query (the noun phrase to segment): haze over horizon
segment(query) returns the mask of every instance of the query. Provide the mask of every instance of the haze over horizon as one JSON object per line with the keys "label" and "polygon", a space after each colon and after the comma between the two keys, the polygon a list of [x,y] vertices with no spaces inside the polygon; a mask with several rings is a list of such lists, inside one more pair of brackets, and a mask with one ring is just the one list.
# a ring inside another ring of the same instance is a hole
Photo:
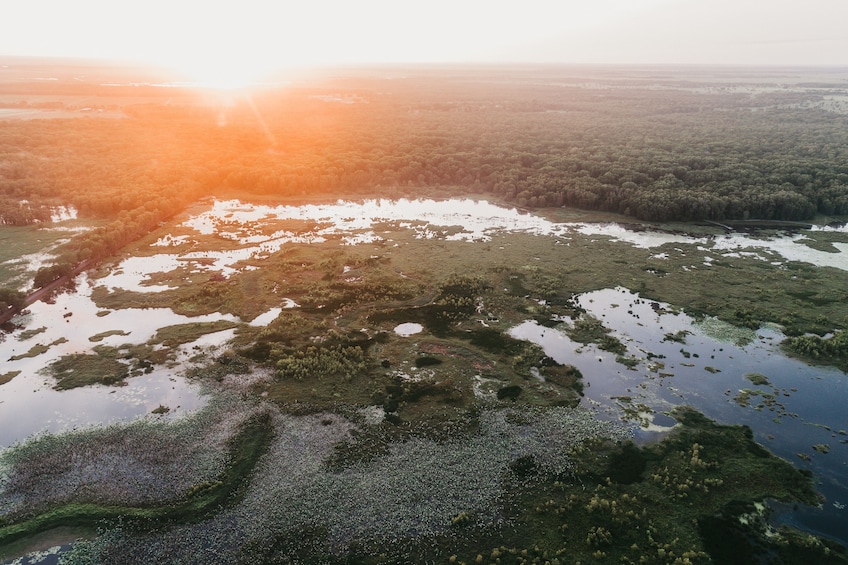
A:
{"label": "haze over horizon", "polygon": [[247,78],[283,68],[334,65],[397,63],[565,63],[641,64],[848,65],[848,36],[843,27],[848,18],[848,3],[841,0],[808,0],[803,6],[790,0],[722,0],[685,2],[678,0],[597,0],[591,4],[574,0],[528,0],[518,5],[474,0],[461,1],[435,0],[425,3],[366,0],[357,3],[328,0],[279,6],[260,0],[223,1],[214,4],[189,1],[150,0],[143,4],[116,3],[108,0],[36,0],[4,6],[4,25],[0,26],[0,56],[54,56],[135,61],[163,65],[203,78]]}

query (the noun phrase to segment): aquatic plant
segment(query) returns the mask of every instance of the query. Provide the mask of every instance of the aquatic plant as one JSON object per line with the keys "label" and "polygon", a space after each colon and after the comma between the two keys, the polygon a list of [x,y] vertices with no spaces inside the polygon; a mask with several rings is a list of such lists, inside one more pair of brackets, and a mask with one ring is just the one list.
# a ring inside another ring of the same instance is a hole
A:
{"label": "aquatic plant", "polygon": [[834,332],[830,337],[820,337],[816,335],[805,335],[788,338],[783,342],[787,349],[797,355],[822,361],[831,361],[841,368],[848,368],[848,331],[843,330]]}
{"label": "aquatic plant", "polygon": [[[443,441],[417,437],[388,444],[386,451],[367,460],[329,468],[326,464],[340,441],[351,441],[355,426],[345,418],[327,413],[296,416],[278,414],[274,419],[275,439],[257,468],[241,503],[201,523],[173,527],[148,534],[110,538],[106,548],[97,540],[99,558],[104,562],[117,562],[128,556],[154,563],[162,560],[222,562],[247,561],[259,562],[296,556],[342,555],[349,551],[402,551],[403,542],[445,534],[455,528],[495,524],[502,519],[499,510],[512,462],[530,457],[539,473],[568,474],[575,469],[569,454],[587,438],[623,439],[629,435],[623,426],[595,419],[590,412],[580,409],[485,410],[479,414],[479,433]],[[81,544],[74,552],[88,551],[92,545]]]}
{"label": "aquatic plant", "polygon": [[696,326],[700,328],[706,335],[718,341],[728,342],[743,346],[756,340],[756,332],[749,327],[739,327],[711,316],[707,316],[696,322]]}
{"label": "aquatic plant", "polygon": [[54,507],[70,503],[87,503],[121,506],[143,506],[171,501],[187,496],[193,487],[216,481],[228,462],[227,442],[256,410],[235,396],[223,393],[213,397],[205,408],[184,418],[170,422],[150,419],[52,435],[40,435],[0,452],[0,518],[6,521],[19,521]]}

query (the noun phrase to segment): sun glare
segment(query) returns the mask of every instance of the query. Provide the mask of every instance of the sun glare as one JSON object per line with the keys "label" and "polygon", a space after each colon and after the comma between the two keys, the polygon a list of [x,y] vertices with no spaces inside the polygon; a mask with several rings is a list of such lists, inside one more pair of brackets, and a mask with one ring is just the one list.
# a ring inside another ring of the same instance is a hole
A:
{"label": "sun glare", "polygon": [[237,90],[246,88],[254,84],[258,79],[255,73],[251,73],[247,69],[223,65],[217,65],[213,63],[199,65],[194,65],[190,68],[181,70],[181,74],[185,75],[188,82],[199,87],[220,90]]}
{"label": "sun glare", "polygon": [[229,57],[211,57],[200,60],[188,60],[176,63],[172,62],[170,66],[176,70],[181,77],[190,84],[198,87],[219,90],[240,90],[255,86],[268,80],[269,75],[274,69],[274,65],[268,61],[255,60],[248,57],[239,58]]}

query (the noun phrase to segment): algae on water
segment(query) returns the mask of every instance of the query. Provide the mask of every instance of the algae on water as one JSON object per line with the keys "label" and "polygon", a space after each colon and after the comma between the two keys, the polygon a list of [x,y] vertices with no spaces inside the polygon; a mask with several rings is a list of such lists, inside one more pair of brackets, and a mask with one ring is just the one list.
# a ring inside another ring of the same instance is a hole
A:
{"label": "algae on water", "polygon": [[735,326],[719,319],[715,317],[707,316],[695,323],[706,335],[718,341],[729,342],[733,343],[739,346],[743,346],[747,345],[755,340],[757,334],[753,329]]}

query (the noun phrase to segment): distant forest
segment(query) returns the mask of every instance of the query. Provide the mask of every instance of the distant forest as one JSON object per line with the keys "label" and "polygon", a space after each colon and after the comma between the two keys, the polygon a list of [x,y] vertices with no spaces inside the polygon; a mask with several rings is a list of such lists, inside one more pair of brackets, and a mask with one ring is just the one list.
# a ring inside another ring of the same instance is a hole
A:
{"label": "distant forest", "polygon": [[[0,223],[25,224],[47,219],[50,205],[72,205],[83,215],[112,221],[77,238],[65,259],[70,262],[109,255],[199,198],[235,191],[281,196],[424,196],[435,186],[459,193],[478,193],[528,208],[565,206],[613,212],[653,222],[740,219],[805,220],[817,215],[848,215],[848,106],[837,112],[823,104],[835,93],[848,101],[848,86],[814,83],[781,89],[643,75],[625,80],[565,76],[555,70],[425,70],[411,73],[353,74],[258,92],[220,104],[179,89],[68,84],[68,101],[57,105],[79,112],[83,103],[92,107],[83,118],[0,120]],[[0,93],[8,102],[20,93],[18,107],[37,107],[20,84],[0,86]],[[124,118],[95,117],[103,109],[123,112]]]}

